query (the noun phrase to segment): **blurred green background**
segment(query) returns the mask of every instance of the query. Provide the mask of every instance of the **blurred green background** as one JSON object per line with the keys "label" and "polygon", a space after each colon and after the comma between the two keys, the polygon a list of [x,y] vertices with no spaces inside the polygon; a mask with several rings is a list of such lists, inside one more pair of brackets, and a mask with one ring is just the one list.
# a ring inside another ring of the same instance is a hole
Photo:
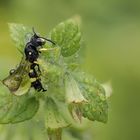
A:
{"label": "blurred green background", "polygon": [[[15,66],[19,61],[21,56],[14,46],[10,38],[7,23],[11,22],[20,23],[30,26],[34,26],[42,35],[46,35],[55,25],[64,20],[79,14],[82,19],[82,30],[86,46],[84,57],[84,62],[82,65],[84,70],[94,75],[99,82],[103,83],[109,80],[111,81],[113,89],[113,94],[109,102],[110,107],[109,110],[109,120],[107,124],[104,124],[96,122],[90,122],[88,127],[81,129],[75,129],[76,132],[82,135],[81,140],[139,140],[140,138],[140,88],[140,16],[140,0],[134,0],[88,0],[84,1],[80,0],[0,0],[0,79],[3,79],[7,74],[9,70]],[[24,125],[31,127],[32,122],[28,121],[14,126],[15,127],[20,127],[23,129],[15,131],[10,128],[0,127],[0,140],[11,140],[13,136],[15,140],[20,134],[22,137],[24,130]],[[37,139],[42,140],[41,135],[44,131],[38,129],[29,133],[30,129],[25,130],[31,135],[35,135]],[[25,140],[35,140],[30,137]]]}

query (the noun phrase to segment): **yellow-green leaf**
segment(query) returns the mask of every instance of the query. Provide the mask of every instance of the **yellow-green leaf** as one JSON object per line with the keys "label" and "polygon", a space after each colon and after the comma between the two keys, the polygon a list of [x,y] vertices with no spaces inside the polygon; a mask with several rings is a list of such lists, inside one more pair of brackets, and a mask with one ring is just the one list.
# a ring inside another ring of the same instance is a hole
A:
{"label": "yellow-green leaf", "polygon": [[12,23],[7,24],[9,25],[10,33],[12,39],[16,45],[17,49],[22,53],[24,52],[24,48],[26,44],[29,37],[31,37],[31,33],[32,33],[31,29],[28,27],[23,26],[25,25],[20,24]]}

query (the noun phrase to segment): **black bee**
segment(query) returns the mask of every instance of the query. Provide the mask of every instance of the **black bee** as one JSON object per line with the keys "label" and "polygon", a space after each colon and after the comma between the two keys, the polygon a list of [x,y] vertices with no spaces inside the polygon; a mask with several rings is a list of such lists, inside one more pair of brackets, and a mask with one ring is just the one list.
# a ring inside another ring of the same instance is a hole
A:
{"label": "black bee", "polygon": [[[11,93],[16,94],[14,95],[20,96],[28,92],[29,88],[32,87],[39,92],[40,91],[46,92],[44,91],[47,91],[43,88],[40,77],[41,73],[40,68],[38,63],[37,65],[37,60],[41,51],[42,46],[45,45],[46,41],[48,41],[52,43],[52,44],[56,44],[54,42],[50,40],[43,37],[41,37],[35,33],[34,28],[33,30],[34,34],[31,38],[29,42],[26,44],[24,52],[25,54],[22,59],[20,63],[16,69],[14,69],[10,70],[9,75],[8,77],[7,77],[2,81],[5,86],[7,86]],[[25,86],[24,87],[24,88],[21,87]]]}
{"label": "black bee", "polygon": [[[41,81],[40,77],[39,79],[39,74],[37,73],[40,72],[41,73],[40,69],[39,64],[36,63],[37,60],[39,56],[39,53],[41,53],[40,48],[42,48],[43,45],[45,45],[46,41],[50,42],[55,45],[55,44],[52,40],[42,37],[41,37],[35,33],[37,32],[34,31],[34,27],[33,29],[34,35],[32,36],[30,40],[26,45],[24,52],[26,57],[26,60],[30,62],[31,64],[29,75],[30,78],[33,79],[34,79],[31,83],[31,87],[34,87],[35,90],[40,91],[42,90],[43,92],[46,91],[43,87]],[[38,69],[38,72],[37,72],[35,68],[37,65]]]}
{"label": "black bee", "polygon": [[37,32],[34,31],[34,27],[33,29],[34,35],[32,36],[30,40],[26,45],[24,52],[25,52],[26,60],[27,60],[32,63],[34,63],[34,61],[36,61],[39,56],[39,53],[42,53],[39,51],[40,47],[41,49],[44,44],[45,46],[46,41],[50,42],[55,45],[55,44],[52,40],[42,37],[41,37],[35,33]]}

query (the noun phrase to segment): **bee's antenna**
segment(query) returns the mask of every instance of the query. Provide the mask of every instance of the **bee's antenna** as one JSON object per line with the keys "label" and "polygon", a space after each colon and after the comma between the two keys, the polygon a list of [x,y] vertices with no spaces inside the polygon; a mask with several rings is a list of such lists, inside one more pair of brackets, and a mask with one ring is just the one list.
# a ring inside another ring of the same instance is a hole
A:
{"label": "bee's antenna", "polygon": [[32,30],[35,35],[37,35],[35,31],[34,27],[32,27]]}
{"label": "bee's antenna", "polygon": [[42,38],[49,42],[50,42],[54,45],[56,45],[56,43],[49,39],[42,37],[40,38]]}

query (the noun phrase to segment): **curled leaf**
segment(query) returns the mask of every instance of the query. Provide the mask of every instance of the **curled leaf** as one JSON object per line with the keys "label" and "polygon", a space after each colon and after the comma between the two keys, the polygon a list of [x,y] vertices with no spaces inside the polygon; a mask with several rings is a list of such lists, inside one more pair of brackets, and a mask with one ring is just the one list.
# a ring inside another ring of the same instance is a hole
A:
{"label": "curled leaf", "polygon": [[78,88],[78,84],[75,80],[71,75],[66,75],[65,79],[65,83],[66,95],[66,99],[67,103],[76,103],[77,104],[84,103],[88,102],[84,97],[81,92],[79,86]]}
{"label": "curled leaf", "polygon": [[107,82],[102,84],[103,88],[105,89],[106,97],[109,98],[112,94],[112,86],[110,81]]}
{"label": "curled leaf", "polygon": [[82,120],[82,111],[80,107],[81,107],[81,104],[78,104],[72,103],[68,105],[68,108],[71,115],[74,120],[81,122]]}
{"label": "curled leaf", "polygon": [[66,100],[68,104],[69,108],[69,110],[72,116],[75,120],[79,120],[81,122],[82,113],[80,107],[81,105],[86,103],[88,102],[84,96],[82,94],[77,82],[75,80],[71,75],[66,75],[65,80],[66,96]]}

